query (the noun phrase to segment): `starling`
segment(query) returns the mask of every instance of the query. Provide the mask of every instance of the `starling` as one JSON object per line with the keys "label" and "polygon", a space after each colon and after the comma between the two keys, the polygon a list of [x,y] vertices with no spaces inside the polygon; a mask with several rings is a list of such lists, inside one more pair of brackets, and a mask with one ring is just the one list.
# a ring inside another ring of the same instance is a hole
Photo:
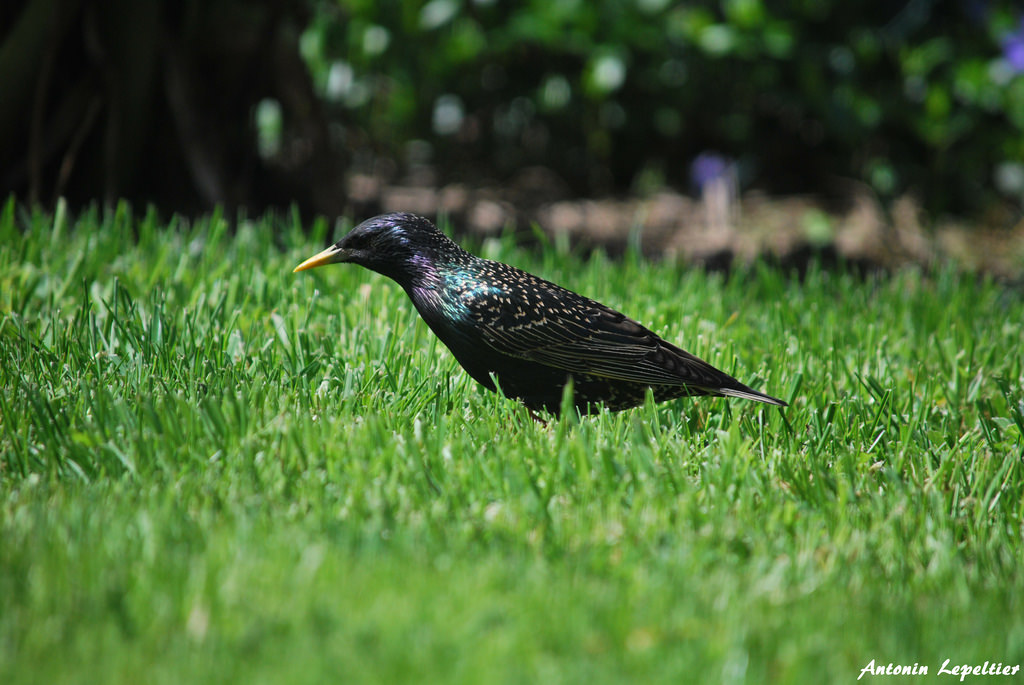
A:
{"label": "starling", "polygon": [[424,320],[473,379],[490,390],[496,390],[495,378],[505,396],[516,397],[529,408],[558,414],[565,385],[572,378],[575,407],[584,414],[596,411],[601,405],[614,412],[642,404],[648,387],[656,401],[699,395],[738,397],[780,406],[788,403],[752,389],[695,356],[667,342],[643,326],[611,308],[514,267],[471,255],[439,231],[428,219],[408,213],[392,213],[365,220],[335,244],[296,266],[295,272],[332,263],[353,262],[389,277],[401,285]]}

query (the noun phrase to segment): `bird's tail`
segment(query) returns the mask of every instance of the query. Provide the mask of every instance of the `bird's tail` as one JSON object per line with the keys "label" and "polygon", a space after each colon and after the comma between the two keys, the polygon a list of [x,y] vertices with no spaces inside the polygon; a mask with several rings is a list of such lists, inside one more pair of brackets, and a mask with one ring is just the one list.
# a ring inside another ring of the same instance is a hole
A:
{"label": "bird's tail", "polygon": [[751,400],[782,407],[788,406],[788,403],[782,400],[741,385],[737,384],[742,386],[738,388],[729,388],[725,387],[716,389],[714,393],[723,396],[739,398]]}

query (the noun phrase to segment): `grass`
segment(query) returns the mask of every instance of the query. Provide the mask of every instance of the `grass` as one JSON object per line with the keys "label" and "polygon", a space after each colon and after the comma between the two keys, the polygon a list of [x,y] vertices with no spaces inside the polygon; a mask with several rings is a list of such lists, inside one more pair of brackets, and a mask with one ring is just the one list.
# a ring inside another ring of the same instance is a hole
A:
{"label": "grass", "polygon": [[357,267],[340,266],[293,275],[290,268],[322,246],[329,228],[318,221],[307,236],[293,216],[242,221],[233,233],[221,215],[168,225],[122,206],[73,218],[24,210],[9,201],[0,214],[0,681],[13,683],[396,682],[600,683],[629,681],[755,683],[851,682],[869,662],[927,665],[932,679],[942,664],[1024,663],[1024,369],[1024,296],[947,266],[866,278],[812,268],[802,281],[763,265],[725,277],[636,257],[582,259],[556,246],[531,254],[502,239],[473,247],[613,305],[746,382],[793,403],[785,412],[743,401],[684,400],[582,419],[571,416],[540,425],[515,403],[478,389],[424,326],[397,285]]}

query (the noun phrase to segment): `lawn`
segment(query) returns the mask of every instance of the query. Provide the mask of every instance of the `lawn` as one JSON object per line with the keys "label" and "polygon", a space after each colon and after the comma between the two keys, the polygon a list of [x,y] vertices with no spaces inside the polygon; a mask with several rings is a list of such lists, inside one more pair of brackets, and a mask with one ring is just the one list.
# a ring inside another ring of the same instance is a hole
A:
{"label": "lawn", "polygon": [[123,206],[75,217],[34,212],[7,202],[0,218],[0,683],[565,683],[660,682],[782,683],[853,682],[870,663],[926,667],[929,675],[895,682],[960,682],[945,665],[1024,664],[1024,294],[949,265],[866,276],[812,266],[802,278],[760,263],[725,276],[666,262],[576,254],[557,242],[528,252],[505,237],[467,245],[609,304],[752,386],[791,402],[784,410],[735,399],[680,400],[619,413],[536,421],[518,404],[478,388],[422,323],[398,285],[348,264],[293,275],[290,269],[347,228],[282,216],[242,220],[232,229],[222,216],[166,222]]}

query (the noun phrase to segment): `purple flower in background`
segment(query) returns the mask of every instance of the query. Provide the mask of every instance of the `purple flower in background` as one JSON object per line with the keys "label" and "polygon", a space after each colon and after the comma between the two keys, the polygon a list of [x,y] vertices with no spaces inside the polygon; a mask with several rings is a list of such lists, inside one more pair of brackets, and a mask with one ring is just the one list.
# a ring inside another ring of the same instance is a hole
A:
{"label": "purple flower in background", "polygon": [[736,164],[734,160],[715,152],[705,151],[698,155],[692,162],[690,168],[691,181],[698,190],[704,215],[704,223],[709,235],[717,235],[723,240],[730,235],[739,213],[739,191]]}
{"label": "purple flower in background", "polygon": [[1005,59],[1009,64],[1014,73],[1024,73],[1024,17],[1022,17],[1017,31],[1010,33],[1003,37],[1002,44]]}
{"label": "purple flower in background", "polygon": [[692,161],[690,172],[692,181],[697,187],[702,189],[712,182],[726,176],[730,167],[730,160],[714,152],[703,152]]}

